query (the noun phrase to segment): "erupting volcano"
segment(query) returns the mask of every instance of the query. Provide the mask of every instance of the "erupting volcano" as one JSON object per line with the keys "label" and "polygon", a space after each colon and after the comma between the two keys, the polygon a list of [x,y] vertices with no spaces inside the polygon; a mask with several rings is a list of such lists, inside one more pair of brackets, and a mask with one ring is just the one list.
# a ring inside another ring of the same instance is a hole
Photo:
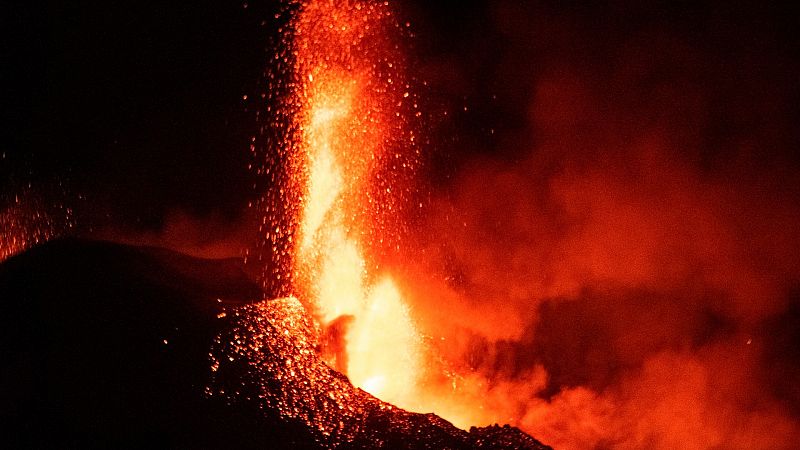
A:
{"label": "erupting volcano", "polygon": [[[361,389],[388,403],[413,411],[430,412],[452,399],[441,395],[442,384],[450,395],[456,393],[455,378],[417,327],[413,313],[388,265],[399,253],[409,209],[414,196],[414,172],[420,162],[415,123],[421,114],[413,85],[408,79],[402,50],[409,25],[399,23],[388,2],[313,1],[294,3],[283,39],[283,52],[274,55],[279,67],[270,88],[277,102],[277,138],[262,173],[270,174],[276,186],[262,201],[264,244],[270,263],[264,280],[268,291],[289,294],[286,298],[243,313],[238,336],[255,336],[256,341],[239,342],[226,350],[246,360],[269,380],[276,376],[285,386],[277,391],[266,389],[263,396],[285,414],[312,423],[325,435],[344,436],[346,440],[360,439],[357,425],[371,410],[393,408],[364,395]],[[284,355],[296,337],[300,350],[288,371],[262,356],[265,347]],[[450,404],[463,427],[474,404]],[[322,369],[315,353],[360,389],[357,393],[328,369]],[[315,408],[307,403],[321,394],[334,406]],[[221,356],[214,364],[215,372],[226,359]]]}
{"label": "erupting volcano", "polygon": [[291,117],[293,131],[284,144],[290,164],[291,182],[287,188],[298,192],[299,212],[293,232],[281,238],[293,239],[292,284],[299,297],[312,307],[326,330],[326,351],[330,363],[349,376],[355,385],[399,406],[410,406],[419,365],[419,338],[396,284],[378,265],[376,251],[390,241],[398,242],[400,211],[408,188],[401,184],[413,169],[417,150],[407,116],[415,101],[404,75],[405,66],[397,41],[402,35],[400,27],[387,4],[367,2],[309,2],[302,5],[290,24],[287,64],[291,67],[289,102],[297,106],[284,112]]}
{"label": "erupting volcano", "polygon": [[3,69],[4,137],[0,142],[0,419],[5,448],[447,448],[772,450],[796,448],[800,435],[800,156],[799,17],[783,5],[754,2],[589,3],[572,5],[546,1],[280,0],[179,3],[145,0],[134,4],[25,2],[7,8],[10,51]]}

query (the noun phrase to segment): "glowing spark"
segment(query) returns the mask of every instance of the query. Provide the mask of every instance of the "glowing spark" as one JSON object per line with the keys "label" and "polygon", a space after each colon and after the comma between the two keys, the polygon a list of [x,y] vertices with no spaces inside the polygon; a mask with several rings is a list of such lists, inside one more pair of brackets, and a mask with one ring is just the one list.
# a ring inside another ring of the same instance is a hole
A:
{"label": "glowing spark", "polygon": [[[324,329],[331,328],[326,341],[332,365],[346,372],[355,385],[404,407],[416,405],[414,391],[420,372],[421,345],[409,311],[393,279],[380,271],[375,255],[393,243],[397,215],[406,188],[398,182],[415,167],[415,149],[409,145],[413,133],[407,127],[405,105],[413,94],[404,80],[403,61],[396,40],[404,34],[404,28],[394,20],[388,2],[319,0],[292,4],[298,8],[291,18],[284,61],[290,88],[279,115],[288,121],[281,146],[283,169],[288,176],[280,191],[288,195],[278,203],[285,205],[288,214],[273,213],[263,228],[274,231],[268,238],[276,252],[290,240],[291,268],[279,272],[292,274],[289,289],[314,310]],[[291,216],[289,223],[279,216]],[[282,275],[267,274],[276,279]]]}

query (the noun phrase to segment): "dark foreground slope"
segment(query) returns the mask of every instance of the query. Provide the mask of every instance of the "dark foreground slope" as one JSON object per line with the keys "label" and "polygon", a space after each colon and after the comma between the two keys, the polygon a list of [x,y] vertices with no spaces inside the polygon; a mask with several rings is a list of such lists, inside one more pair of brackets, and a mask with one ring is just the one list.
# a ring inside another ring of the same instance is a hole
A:
{"label": "dark foreground slope", "polygon": [[261,289],[247,278],[235,260],[202,260],[164,250],[65,239],[42,246],[0,263],[0,428],[2,441],[13,448],[36,447],[259,448],[372,447],[441,448],[542,448],[537,441],[511,427],[490,427],[464,432],[435,416],[410,413],[388,405],[351,386],[346,378],[324,365],[314,353],[314,326],[297,302],[290,299],[263,302]]}

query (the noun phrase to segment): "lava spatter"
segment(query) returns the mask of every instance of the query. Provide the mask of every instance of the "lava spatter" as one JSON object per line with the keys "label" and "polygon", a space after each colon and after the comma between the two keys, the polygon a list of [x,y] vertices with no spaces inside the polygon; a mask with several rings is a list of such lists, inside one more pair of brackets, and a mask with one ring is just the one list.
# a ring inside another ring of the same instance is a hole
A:
{"label": "lava spatter", "polygon": [[274,113],[278,138],[261,173],[269,173],[275,186],[262,203],[265,210],[262,232],[272,264],[265,274],[268,283],[280,285],[275,291],[296,296],[313,314],[324,329],[323,351],[329,364],[345,372],[356,386],[406,408],[418,408],[417,381],[422,371],[423,345],[410,311],[393,277],[381,268],[381,255],[399,246],[403,225],[401,220],[419,155],[413,123],[418,102],[406,74],[406,62],[400,46],[408,31],[397,20],[389,2],[320,0],[288,3],[291,16],[282,39],[277,74],[272,76],[271,95],[283,94]]}
{"label": "lava spatter", "polygon": [[419,414],[408,412],[380,400],[351,384],[347,378],[324,363],[318,355],[320,340],[320,328],[297,299],[291,297],[231,308],[219,319],[228,321],[224,331],[216,338],[210,353],[212,364],[212,380],[207,390],[208,394],[226,398],[231,403],[254,404],[267,415],[277,414],[284,423],[299,421],[311,432],[317,444],[325,448],[429,448],[433,449],[488,448],[518,448],[541,449],[549,448],[514,428],[500,427],[474,428],[467,432],[432,414]]}

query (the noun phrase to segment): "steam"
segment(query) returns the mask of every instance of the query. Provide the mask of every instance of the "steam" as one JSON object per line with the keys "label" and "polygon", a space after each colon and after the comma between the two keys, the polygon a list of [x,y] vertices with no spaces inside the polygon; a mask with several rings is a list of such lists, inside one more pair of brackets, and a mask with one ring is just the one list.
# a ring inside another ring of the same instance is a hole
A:
{"label": "steam", "polygon": [[[550,445],[560,449],[619,448],[792,448],[800,437],[800,396],[793,384],[800,372],[800,359],[796,353],[800,270],[800,210],[791,103],[798,90],[785,80],[789,65],[775,38],[762,29],[750,29],[752,47],[722,46],[726,39],[742,31],[745,17],[731,12],[699,21],[697,36],[651,17],[621,31],[593,25],[591,15],[555,13],[543,7],[519,10],[502,3],[493,10],[496,27],[508,43],[501,66],[515,67],[514,73],[492,73],[500,103],[512,110],[520,100],[507,93],[523,89],[527,96],[523,130],[500,126],[491,152],[466,147],[451,180],[435,188],[431,202],[413,234],[414,268],[408,270],[405,286],[430,335],[441,341],[444,357],[465,369],[458,394],[472,399],[475,414],[466,420],[515,424]],[[446,78],[431,83],[453,84],[451,71]],[[521,27],[519,17],[531,18],[530,27]],[[602,32],[612,33],[600,43],[594,38]],[[600,19],[620,19],[618,11]]]}

